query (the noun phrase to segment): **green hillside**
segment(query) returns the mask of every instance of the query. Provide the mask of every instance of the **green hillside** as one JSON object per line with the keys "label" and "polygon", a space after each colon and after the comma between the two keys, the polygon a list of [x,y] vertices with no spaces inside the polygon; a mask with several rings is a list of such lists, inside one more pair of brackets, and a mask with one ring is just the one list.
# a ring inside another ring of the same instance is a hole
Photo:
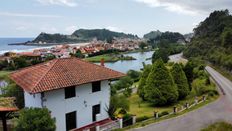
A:
{"label": "green hillside", "polygon": [[184,56],[189,57],[199,57],[221,67],[222,67],[230,71],[232,70],[232,16],[230,15],[228,10],[224,10],[220,11],[215,11],[212,13],[194,29],[194,35],[190,43],[191,44],[188,44],[187,48],[184,52]]}
{"label": "green hillside", "polygon": [[55,34],[41,33],[31,42],[36,43],[42,42],[51,43],[61,43],[68,42],[66,43],[79,42],[85,42],[90,41],[94,38],[96,38],[99,40],[108,40],[114,38],[130,38],[135,39],[139,38],[135,35],[122,33],[123,32],[115,32],[105,29],[80,29],[78,30],[77,30],[73,33],[70,35]]}

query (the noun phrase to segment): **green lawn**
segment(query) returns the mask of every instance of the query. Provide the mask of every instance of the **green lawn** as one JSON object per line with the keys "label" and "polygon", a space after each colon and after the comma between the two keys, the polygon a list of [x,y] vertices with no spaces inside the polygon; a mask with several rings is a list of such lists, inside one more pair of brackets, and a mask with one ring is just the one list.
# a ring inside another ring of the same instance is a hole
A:
{"label": "green lawn", "polygon": [[104,59],[105,62],[115,62],[119,60],[135,60],[135,58],[129,56],[125,56],[121,57],[121,55],[109,54],[103,54],[105,55],[101,55],[90,57],[84,59],[91,62],[100,62],[102,58],[103,59]]}
{"label": "green lawn", "polygon": [[172,107],[155,107],[155,108],[148,102],[142,101],[142,99],[136,94],[131,94],[133,95],[129,98],[128,98],[130,102],[130,112],[131,114],[135,114],[138,117],[144,117],[142,116],[152,117],[155,110],[156,111],[160,111],[158,112],[167,111],[171,111]]}
{"label": "green lawn", "polygon": [[0,71],[0,79],[4,79],[7,78],[8,80],[8,76],[10,73],[10,71]]}
{"label": "green lawn", "polygon": [[[148,102],[144,101],[142,101],[142,99],[136,94],[132,94],[131,97],[128,98],[130,102],[130,111],[128,111],[132,114],[134,114],[138,117],[144,117],[142,116],[152,117],[154,112],[154,111],[158,111],[160,113],[164,111],[168,111],[169,113],[173,111],[173,108],[175,105],[178,109],[179,111],[181,108],[181,106],[185,105],[186,101],[187,102],[190,104],[194,103],[195,98],[194,97],[190,97],[190,96],[183,100],[178,101],[176,104],[170,106],[160,107],[156,107],[152,106],[152,104]],[[201,96],[199,97],[197,98],[199,99],[203,97]]]}
{"label": "green lawn", "polygon": [[211,125],[206,128],[205,128],[200,131],[232,131],[232,124],[231,124],[224,122],[219,122],[215,123]]}
{"label": "green lawn", "polygon": [[85,60],[92,62],[100,62],[102,58],[103,59],[104,59],[105,62],[114,62],[119,60],[119,58],[114,56],[115,55],[106,54],[105,55],[101,55],[92,57],[85,58]]}
{"label": "green lawn", "polygon": [[203,106],[208,104],[216,100],[218,100],[216,99],[220,97],[218,95],[213,97],[208,98],[206,102],[203,102],[199,104],[188,109],[181,112],[176,113],[178,114],[173,114],[169,115],[166,117],[162,117],[158,119],[149,119],[145,121],[139,122],[138,121],[135,125],[129,126],[121,129],[117,129],[114,131],[123,131],[131,129],[145,126],[153,123],[162,121],[168,119],[169,119],[185,114],[189,112],[197,109],[203,107]]}

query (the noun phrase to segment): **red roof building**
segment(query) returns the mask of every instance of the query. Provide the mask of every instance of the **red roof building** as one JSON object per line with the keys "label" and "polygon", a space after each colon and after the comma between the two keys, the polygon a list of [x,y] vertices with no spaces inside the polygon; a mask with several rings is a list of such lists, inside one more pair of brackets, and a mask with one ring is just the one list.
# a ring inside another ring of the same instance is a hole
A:
{"label": "red roof building", "polygon": [[72,58],[55,59],[48,62],[29,67],[13,72],[10,76],[11,79],[16,82],[16,84],[23,88],[26,91],[30,93],[36,93],[53,90],[67,87],[77,85],[79,85],[96,81],[115,79],[116,79],[126,75],[125,74],[115,71],[105,67],[88,62],[77,58],[72,57]]}
{"label": "red roof building", "polygon": [[125,74],[112,70],[103,66],[98,65],[76,58],[63,58],[61,59],[56,59],[29,67],[13,72],[10,76],[11,79],[24,90],[25,107],[37,107],[41,108],[46,107],[51,111],[51,116],[56,119],[56,130],[59,131],[70,130],[74,129],[81,130],[84,128],[95,126],[97,124],[104,124],[111,121],[108,114],[106,110],[109,106],[110,98],[110,81],[125,76]]}

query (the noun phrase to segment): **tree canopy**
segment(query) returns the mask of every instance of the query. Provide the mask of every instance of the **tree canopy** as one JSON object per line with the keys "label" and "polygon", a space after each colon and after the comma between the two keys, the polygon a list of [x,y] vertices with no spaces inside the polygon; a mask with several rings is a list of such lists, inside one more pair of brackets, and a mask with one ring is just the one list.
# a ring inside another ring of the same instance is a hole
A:
{"label": "tree canopy", "polygon": [[25,108],[20,111],[19,118],[17,120],[17,124],[15,130],[18,131],[55,131],[56,128],[55,123],[55,119],[51,117],[49,110],[45,108]]}
{"label": "tree canopy", "polygon": [[144,65],[143,72],[140,78],[138,86],[138,91],[137,92],[140,97],[144,100],[145,100],[145,91],[144,86],[145,88],[147,78],[150,72],[151,72],[152,66],[150,65]]}
{"label": "tree canopy", "polygon": [[185,74],[180,65],[176,63],[177,64],[174,64],[171,70],[171,73],[175,83],[177,86],[179,95],[179,99],[182,99],[186,97],[190,92],[189,86],[186,75]]}
{"label": "tree canopy", "polygon": [[199,57],[221,67],[225,68],[230,71],[232,70],[232,20],[232,16],[230,15],[228,10],[223,10],[219,11],[215,11],[211,13],[209,17],[208,17],[202,22],[194,29],[194,35],[190,43],[191,44],[188,44],[187,48],[184,52],[184,56],[189,57]]}
{"label": "tree canopy", "polygon": [[160,59],[153,64],[153,66],[151,72],[150,72],[146,81],[145,90],[145,99],[149,101],[155,105],[165,105],[173,103],[177,101],[178,97],[178,93],[177,88],[168,70],[164,65],[163,61]]}

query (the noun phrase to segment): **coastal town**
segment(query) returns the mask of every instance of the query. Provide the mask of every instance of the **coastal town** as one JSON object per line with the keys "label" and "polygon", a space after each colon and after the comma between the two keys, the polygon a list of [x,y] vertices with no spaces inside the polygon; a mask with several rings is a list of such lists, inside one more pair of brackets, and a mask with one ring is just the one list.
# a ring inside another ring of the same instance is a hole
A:
{"label": "coastal town", "polygon": [[78,51],[86,57],[90,56],[93,54],[98,54],[96,53],[112,50],[116,50],[119,52],[131,51],[139,49],[139,44],[143,42],[146,42],[142,39],[133,39],[127,38],[115,39],[111,42],[113,43],[108,43],[105,41],[97,40],[96,38],[91,41],[87,43],[69,44],[62,44],[47,48],[45,47],[32,50],[34,51],[21,52],[15,53],[17,52],[5,52],[7,53],[1,55],[0,58],[0,60],[10,59],[12,57],[22,56],[31,57],[40,57],[44,58],[48,56],[55,56],[55,58],[67,58],[71,57],[72,54],[76,54],[77,50]]}

